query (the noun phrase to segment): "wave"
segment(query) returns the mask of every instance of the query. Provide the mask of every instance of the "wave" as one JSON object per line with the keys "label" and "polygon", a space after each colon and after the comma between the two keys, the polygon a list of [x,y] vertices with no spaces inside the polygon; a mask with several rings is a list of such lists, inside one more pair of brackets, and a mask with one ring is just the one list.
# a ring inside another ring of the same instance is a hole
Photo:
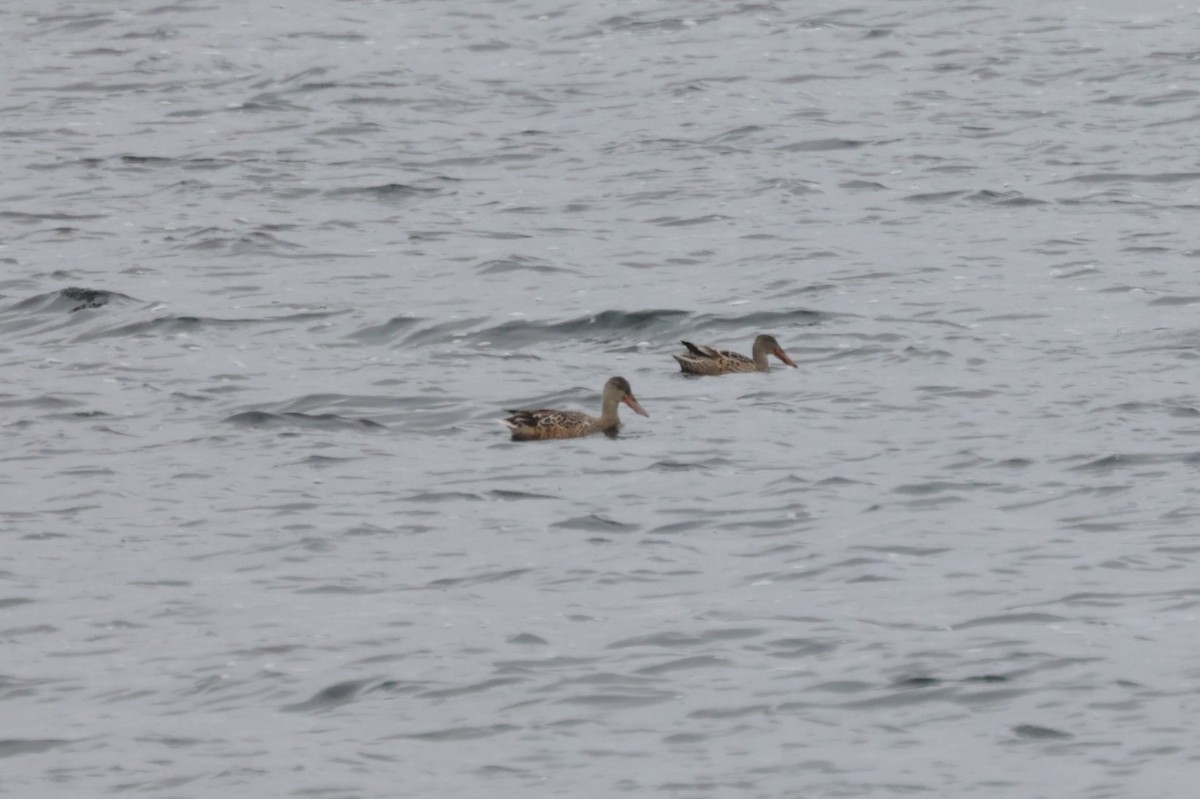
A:
{"label": "wave", "polygon": [[961,199],[969,201],[990,204],[1005,207],[1017,207],[1047,204],[1047,201],[1027,196],[1017,191],[997,191],[984,189],[976,191],[960,190],[911,194],[902,199],[911,202],[927,203]]}
{"label": "wave", "polygon": [[[609,310],[559,321],[511,320],[485,327],[486,318],[469,318],[428,324],[429,320],[407,315],[394,317],[386,322],[367,326],[349,334],[350,338],[378,343],[397,342],[407,347],[444,343],[448,338],[469,339],[475,345],[511,349],[562,341],[632,346],[646,340],[665,346],[673,346],[681,336],[703,338],[707,335],[737,330],[744,331],[747,347],[751,336],[761,332],[775,332],[794,327],[815,325],[832,318],[832,314],[808,310],[764,311],[736,315],[700,314],[678,309],[654,309],[637,311]],[[736,345],[740,342],[724,340],[711,343]]]}
{"label": "wave", "polygon": [[75,287],[70,287],[63,289],[35,296],[17,302],[5,308],[0,308],[0,316],[12,313],[56,313],[67,312],[72,313],[83,310],[100,308],[113,303],[123,304],[137,302],[134,298],[120,293],[106,290]]}
{"label": "wave", "polygon": [[480,274],[504,274],[522,271],[528,271],[545,274],[554,273],[572,273],[572,270],[557,266],[540,258],[517,255],[513,255],[505,258],[492,259],[479,264],[477,268]]}
{"label": "wave", "polygon": [[315,415],[295,412],[274,413],[263,411],[247,411],[227,417],[224,421],[240,427],[271,428],[284,427],[325,430],[360,429],[386,429],[385,425],[366,418],[351,418],[329,413]]}
{"label": "wave", "polygon": [[306,310],[274,316],[231,318],[207,317],[175,314],[138,319],[156,306],[121,293],[102,289],[71,287],[18,300],[0,308],[0,333],[34,335],[62,332],[69,334],[67,340],[76,342],[115,337],[145,337],[169,335],[216,329],[234,329],[252,326],[275,324],[286,326],[310,323],[345,313],[339,310]]}
{"label": "wave", "polygon": [[117,337],[145,337],[191,333],[205,330],[237,328],[275,323],[307,323],[339,315],[342,311],[308,311],[299,313],[269,317],[224,318],[181,315],[162,316],[147,320],[127,323],[79,335],[77,340]]}
{"label": "wave", "polygon": [[441,188],[419,186],[399,183],[388,183],[372,186],[339,188],[326,191],[325,196],[333,198],[360,197],[377,201],[396,202],[417,198],[432,198],[444,193]]}
{"label": "wave", "polygon": [[71,287],[19,300],[0,308],[0,333],[11,334],[21,333],[25,334],[64,331],[75,333],[87,327],[103,323],[112,308],[124,308],[137,306],[140,301],[118,292],[90,288]]}

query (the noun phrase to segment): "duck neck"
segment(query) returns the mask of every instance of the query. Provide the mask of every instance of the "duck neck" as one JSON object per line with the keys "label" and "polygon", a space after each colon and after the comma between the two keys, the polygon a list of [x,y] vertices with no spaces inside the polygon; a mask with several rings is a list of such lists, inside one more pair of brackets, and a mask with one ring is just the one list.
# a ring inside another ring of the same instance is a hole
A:
{"label": "duck neck", "polygon": [[618,410],[618,406],[620,401],[617,395],[606,391],[602,397],[601,412],[597,422],[600,427],[609,427],[619,423]]}
{"label": "duck neck", "polygon": [[767,345],[756,342],[752,352],[752,356],[756,371],[769,371],[768,356],[770,351]]}

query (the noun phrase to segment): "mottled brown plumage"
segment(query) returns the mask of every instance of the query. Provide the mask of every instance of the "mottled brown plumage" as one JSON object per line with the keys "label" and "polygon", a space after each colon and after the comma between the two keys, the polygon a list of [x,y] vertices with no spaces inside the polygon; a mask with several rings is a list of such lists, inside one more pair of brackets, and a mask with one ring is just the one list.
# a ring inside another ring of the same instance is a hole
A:
{"label": "mottled brown plumage", "polygon": [[603,388],[600,417],[595,417],[579,412],[548,409],[526,410],[510,410],[511,416],[501,421],[510,429],[514,441],[574,438],[601,432],[614,436],[620,425],[617,408],[620,403],[627,404],[637,415],[648,416],[633,395],[630,385],[623,377],[612,377]]}
{"label": "mottled brown plumage", "polygon": [[683,372],[696,375],[717,375],[761,371],[769,371],[768,356],[773,355],[789,366],[797,367],[773,336],[762,334],[755,339],[751,359],[737,353],[682,341],[688,352],[681,355],[673,355]]}

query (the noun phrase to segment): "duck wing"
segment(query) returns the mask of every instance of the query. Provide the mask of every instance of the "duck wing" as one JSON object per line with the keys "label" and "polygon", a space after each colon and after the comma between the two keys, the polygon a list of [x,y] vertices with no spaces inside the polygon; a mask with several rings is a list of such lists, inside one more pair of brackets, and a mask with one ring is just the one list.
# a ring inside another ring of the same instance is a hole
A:
{"label": "duck wing", "polygon": [[751,358],[736,352],[725,350],[719,350],[715,348],[703,345],[698,345],[685,341],[681,341],[689,351],[685,358],[699,358],[742,363],[754,363]]}
{"label": "duck wing", "polygon": [[683,357],[690,357],[753,363],[752,359],[739,353],[726,350],[719,350],[715,348],[704,345],[699,345],[686,341],[680,341],[690,351]]}
{"label": "duck wing", "polygon": [[550,409],[536,409],[534,410],[507,410],[511,415],[502,421],[513,433],[514,438],[558,438],[580,436],[593,431],[594,419],[585,413],[570,411],[562,411]]}
{"label": "duck wing", "polygon": [[688,349],[688,356],[699,358],[720,358],[724,353],[711,347],[704,345],[698,345],[685,340],[680,342]]}

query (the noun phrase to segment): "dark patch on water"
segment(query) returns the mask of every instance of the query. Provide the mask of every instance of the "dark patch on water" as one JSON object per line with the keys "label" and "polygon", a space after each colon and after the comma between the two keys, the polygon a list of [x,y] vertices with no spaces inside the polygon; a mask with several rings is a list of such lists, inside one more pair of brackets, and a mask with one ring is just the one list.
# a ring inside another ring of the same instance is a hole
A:
{"label": "dark patch on water", "polygon": [[306,701],[283,706],[279,709],[285,712],[318,712],[332,709],[354,701],[374,681],[364,679],[347,681],[334,684],[323,689]]}
{"label": "dark patch on water", "polygon": [[1050,614],[1036,613],[1012,613],[981,617],[952,625],[953,630],[962,630],[979,627],[1005,625],[1028,625],[1032,624],[1043,625],[1055,623],[1064,623],[1070,620],[1065,617]]}
{"label": "dark patch on water", "polygon": [[517,255],[513,255],[505,258],[488,260],[478,265],[477,269],[480,274],[506,274],[516,272],[531,272],[539,274],[553,274],[557,273],[570,274],[571,270],[558,266],[539,258]]}
{"label": "dark patch on water", "polygon": [[212,171],[235,165],[237,162],[230,159],[210,158],[186,158],[151,156],[125,155],[118,158],[122,164],[128,165],[154,167],[176,167],[208,171]]}
{"label": "dark patch on water", "polygon": [[851,150],[874,144],[883,143],[870,140],[860,140],[844,138],[828,138],[824,139],[813,139],[782,146],[776,149],[786,152],[815,152]]}
{"label": "dark patch on water", "polygon": [[326,196],[336,198],[361,196],[376,200],[393,203],[415,198],[424,198],[437,196],[442,190],[438,188],[396,183],[388,183],[374,186],[341,188],[325,191]]}
{"label": "dark patch on water", "polygon": [[422,321],[418,317],[402,316],[396,316],[384,323],[366,327],[349,334],[349,338],[355,339],[372,343],[385,343],[397,337]]}
{"label": "dark patch on water", "polygon": [[319,414],[310,414],[294,412],[274,413],[262,411],[247,411],[227,417],[223,421],[242,427],[265,428],[298,428],[318,430],[333,430],[352,429],[367,430],[386,429],[385,425],[366,418],[353,419],[331,413]]}
{"label": "dark patch on water", "polygon": [[406,498],[413,502],[448,502],[452,503],[462,501],[483,501],[483,498],[476,494],[466,492],[450,491],[424,491],[411,494]]}
{"label": "dark patch on water", "polygon": [[506,582],[522,576],[533,571],[532,569],[521,568],[515,569],[492,571],[485,571],[467,576],[455,578],[443,578],[431,581],[428,586],[436,588],[445,588],[480,585],[497,582]]}
{"label": "dark patch on water", "polygon": [[1187,306],[1200,304],[1200,296],[1194,295],[1177,295],[1175,296],[1159,297],[1152,300],[1147,304],[1153,306]]}
{"label": "dark patch on water", "polygon": [[465,741],[483,739],[522,729],[516,725],[506,724],[496,724],[478,727],[454,727],[419,733],[411,733],[391,736],[396,739],[408,739],[424,741]]}
{"label": "dark patch on water", "polygon": [[505,500],[538,499],[555,499],[552,495],[505,489],[494,489],[487,494],[498,499]]}
{"label": "dark patch on water", "polygon": [[113,302],[128,303],[137,302],[132,298],[123,294],[106,290],[75,287],[74,286],[22,300],[0,311],[5,314],[18,312],[31,313],[77,312],[83,310],[101,308]]}
{"label": "dark patch on water", "polygon": [[1058,740],[1069,739],[1073,737],[1070,733],[1042,726],[1029,724],[1023,724],[1012,728],[1013,733],[1021,738],[1036,740]]}
{"label": "dark patch on water", "polygon": [[577,517],[554,523],[552,527],[560,529],[575,530],[590,532],[603,533],[634,532],[640,528],[636,525],[627,524],[596,514]]}
{"label": "dark patch on water", "polygon": [[45,752],[75,742],[67,739],[0,739],[0,758]]}

